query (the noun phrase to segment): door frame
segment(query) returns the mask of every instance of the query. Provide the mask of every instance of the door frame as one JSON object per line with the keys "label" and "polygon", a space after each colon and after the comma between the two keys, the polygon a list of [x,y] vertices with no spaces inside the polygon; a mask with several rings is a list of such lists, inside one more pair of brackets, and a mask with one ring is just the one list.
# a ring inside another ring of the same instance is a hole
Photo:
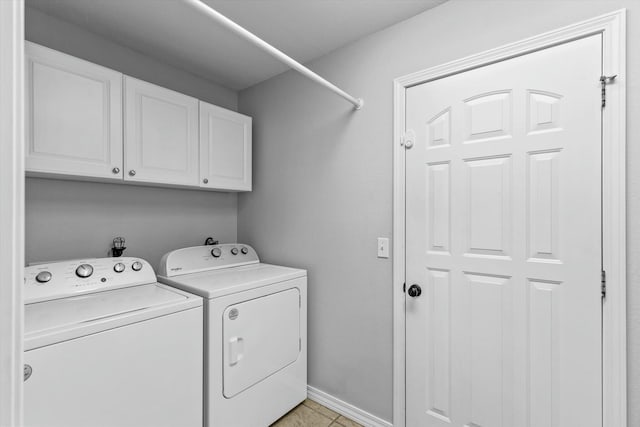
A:
{"label": "door frame", "polygon": [[602,201],[603,265],[607,278],[607,295],[603,303],[603,427],[627,427],[626,280],[626,84],[626,8],[487,51],[400,77],[394,80],[393,183],[393,234],[395,241],[392,259],[393,277],[393,426],[405,427],[406,413],[406,386],[405,295],[403,289],[405,281],[405,175],[406,171],[403,135],[405,127],[405,91],[413,86],[550,47],[595,34],[603,34],[603,75],[617,75],[614,83],[607,86],[607,103],[603,111],[602,134],[603,190]]}
{"label": "door frame", "polygon": [[24,0],[0,1],[0,95],[0,169],[0,425],[13,426],[22,426],[22,401],[23,379],[22,371],[23,355],[23,308],[22,293],[24,262],[24,114]]}

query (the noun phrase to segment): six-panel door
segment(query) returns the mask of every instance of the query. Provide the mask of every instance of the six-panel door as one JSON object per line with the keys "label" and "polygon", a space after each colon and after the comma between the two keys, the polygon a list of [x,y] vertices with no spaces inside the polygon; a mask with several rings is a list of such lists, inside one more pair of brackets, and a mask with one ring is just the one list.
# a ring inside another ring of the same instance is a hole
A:
{"label": "six-panel door", "polygon": [[125,76],[125,172],[124,177],[126,181],[164,184],[198,186],[198,159],[199,155],[198,128],[198,100],[180,93],[127,76]]}
{"label": "six-panel door", "polygon": [[98,65],[32,43],[26,42],[26,170],[30,175],[47,174],[122,180],[122,74]]}
{"label": "six-panel door", "polygon": [[250,191],[252,187],[252,118],[247,116],[200,101],[200,169],[201,177],[200,186],[206,188],[228,189],[242,191]]}
{"label": "six-panel door", "polygon": [[430,82],[407,89],[406,128],[416,133],[415,145],[406,151],[406,285],[421,285],[423,294],[406,300],[407,378],[407,427],[600,427],[602,418],[601,300],[600,287],[601,259],[601,108],[600,104],[601,36],[596,35]]}

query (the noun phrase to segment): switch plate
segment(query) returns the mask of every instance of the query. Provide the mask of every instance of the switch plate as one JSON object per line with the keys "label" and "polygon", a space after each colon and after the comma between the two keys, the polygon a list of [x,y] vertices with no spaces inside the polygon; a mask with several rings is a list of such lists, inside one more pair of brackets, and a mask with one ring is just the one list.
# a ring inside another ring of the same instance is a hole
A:
{"label": "switch plate", "polygon": [[380,258],[389,258],[389,239],[380,237],[377,240],[377,256]]}

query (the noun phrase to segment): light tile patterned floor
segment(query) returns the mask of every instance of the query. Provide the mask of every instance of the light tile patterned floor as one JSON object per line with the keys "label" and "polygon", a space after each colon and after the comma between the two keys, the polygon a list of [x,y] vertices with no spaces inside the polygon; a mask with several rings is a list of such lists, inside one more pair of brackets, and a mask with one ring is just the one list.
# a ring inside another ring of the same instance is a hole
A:
{"label": "light tile patterned floor", "polygon": [[363,426],[325,407],[314,401],[307,399],[276,422],[270,427],[363,427]]}

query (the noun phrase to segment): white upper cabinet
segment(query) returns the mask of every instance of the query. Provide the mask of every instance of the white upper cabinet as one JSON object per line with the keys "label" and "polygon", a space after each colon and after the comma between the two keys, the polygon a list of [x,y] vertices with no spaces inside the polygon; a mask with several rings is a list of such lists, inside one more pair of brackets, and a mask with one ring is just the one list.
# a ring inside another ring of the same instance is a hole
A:
{"label": "white upper cabinet", "polygon": [[187,187],[214,190],[251,191],[252,182],[251,167],[252,121],[250,117],[203,102],[188,96],[39,45],[26,42],[26,169],[28,175],[98,181],[116,181],[150,185]]}
{"label": "white upper cabinet", "polygon": [[199,176],[198,109],[198,99],[127,76],[125,76],[125,172],[124,177],[125,181],[187,186],[198,186]]}
{"label": "white upper cabinet", "polygon": [[49,174],[92,178],[121,180],[123,167],[122,138],[122,74],[98,65],[32,43],[26,42],[26,170],[30,175]]}
{"label": "white upper cabinet", "polygon": [[252,118],[244,115],[200,101],[200,186],[204,188],[233,190],[240,191],[252,191]]}

